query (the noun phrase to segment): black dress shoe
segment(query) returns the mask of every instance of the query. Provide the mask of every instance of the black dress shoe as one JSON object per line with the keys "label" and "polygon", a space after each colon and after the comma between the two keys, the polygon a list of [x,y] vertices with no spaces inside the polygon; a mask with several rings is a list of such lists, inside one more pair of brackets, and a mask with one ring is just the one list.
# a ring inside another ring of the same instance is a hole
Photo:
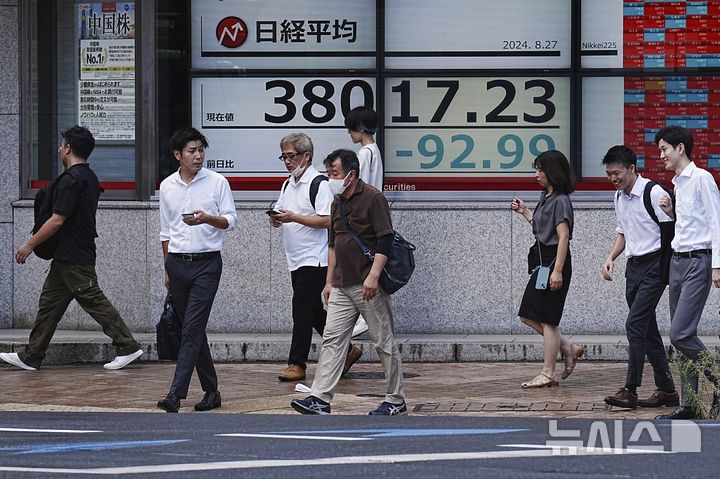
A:
{"label": "black dress shoe", "polygon": [[201,402],[195,404],[194,409],[197,411],[206,411],[221,407],[221,396],[219,391],[209,391],[205,393],[205,394]]}
{"label": "black dress shoe", "polygon": [[180,407],[180,400],[174,392],[169,392],[164,399],[160,400],[157,404],[157,407],[171,413],[177,413]]}
{"label": "black dress shoe", "polygon": [[657,419],[665,419],[678,420],[693,419],[697,419],[696,415],[690,407],[686,406],[680,406],[672,411],[670,414],[664,415],[659,415],[654,418]]}

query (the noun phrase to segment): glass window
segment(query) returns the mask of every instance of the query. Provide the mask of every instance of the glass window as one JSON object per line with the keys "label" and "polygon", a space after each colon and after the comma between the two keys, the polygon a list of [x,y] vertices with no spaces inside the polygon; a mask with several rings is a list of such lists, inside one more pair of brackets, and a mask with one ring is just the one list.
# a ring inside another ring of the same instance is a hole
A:
{"label": "glass window", "polygon": [[29,66],[30,87],[28,96],[29,112],[26,119],[26,131],[30,139],[29,164],[25,188],[32,189],[40,187],[59,174],[62,167],[56,152],[63,130],[77,124],[85,126],[92,132],[96,140],[96,146],[89,160],[107,193],[103,197],[134,197],[136,181],[135,170],[135,17],[134,2],[113,2],[79,3],[73,0],[35,0],[31,3]]}

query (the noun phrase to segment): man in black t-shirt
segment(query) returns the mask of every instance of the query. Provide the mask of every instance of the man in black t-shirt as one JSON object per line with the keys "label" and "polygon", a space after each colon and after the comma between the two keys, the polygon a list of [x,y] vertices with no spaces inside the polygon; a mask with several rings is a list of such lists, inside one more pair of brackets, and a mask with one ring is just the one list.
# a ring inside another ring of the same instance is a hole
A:
{"label": "man in black t-shirt", "polygon": [[86,161],[96,144],[92,135],[85,127],[75,126],[62,133],[62,140],[58,152],[66,170],[56,179],[56,185],[52,194],[53,215],[16,251],[16,262],[23,264],[36,247],[57,233],[58,245],[40,296],[38,313],[30,335],[28,346],[21,353],[0,353],[0,359],[15,366],[28,370],[35,370],[40,367],[51,339],[65,311],[73,298],[96,321],[101,325],[105,334],[112,338],[117,354],[114,360],[104,365],[105,370],[120,369],[144,354],[117,311],[105,296],[98,284],[95,265],[96,212],[101,189],[98,179]]}

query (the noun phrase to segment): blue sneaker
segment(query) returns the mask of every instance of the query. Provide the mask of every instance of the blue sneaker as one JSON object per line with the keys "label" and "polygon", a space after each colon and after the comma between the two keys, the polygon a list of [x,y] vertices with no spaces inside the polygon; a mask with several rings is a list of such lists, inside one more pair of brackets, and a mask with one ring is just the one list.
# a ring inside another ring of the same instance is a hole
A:
{"label": "blue sneaker", "polygon": [[384,415],[388,416],[399,415],[405,415],[408,413],[405,401],[400,404],[395,404],[388,402],[383,402],[373,411],[369,412],[369,415]]}
{"label": "blue sneaker", "polygon": [[331,408],[330,404],[312,395],[304,399],[296,399],[291,401],[291,406],[298,412],[302,414],[308,414],[329,415],[331,412]]}

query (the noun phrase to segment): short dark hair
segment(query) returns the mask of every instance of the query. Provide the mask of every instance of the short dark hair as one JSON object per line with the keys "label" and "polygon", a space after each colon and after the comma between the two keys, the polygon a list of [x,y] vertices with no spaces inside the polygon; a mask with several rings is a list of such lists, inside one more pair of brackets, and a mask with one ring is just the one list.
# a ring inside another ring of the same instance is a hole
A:
{"label": "short dark hair", "polygon": [[559,151],[555,150],[549,150],[538,155],[533,162],[533,167],[542,170],[545,174],[550,185],[552,185],[554,190],[565,194],[569,194],[575,191],[576,177],[565,155]]}
{"label": "short dark hair", "polygon": [[377,133],[379,120],[377,113],[370,107],[364,106],[359,106],[350,111],[345,118],[345,127],[351,131],[373,134]]}
{"label": "short dark hair", "polygon": [[620,163],[626,168],[637,165],[637,154],[631,149],[624,145],[615,145],[609,149],[602,160],[602,164],[606,166],[613,163]]}
{"label": "short dark hair", "polygon": [[346,175],[354,170],[359,178],[359,161],[355,152],[345,149],[337,149],[330,153],[325,159],[323,163],[326,168],[331,166],[334,161],[339,158],[344,172]]}
{"label": "short dark hair", "polygon": [[180,151],[181,153],[186,144],[192,141],[201,141],[202,145],[206,148],[210,145],[209,144],[205,136],[195,128],[191,127],[184,127],[174,132],[169,141],[171,153],[175,151]]}
{"label": "short dark hair", "polygon": [[681,143],[685,145],[685,154],[690,159],[694,143],[692,133],[686,128],[675,125],[671,125],[663,128],[658,131],[655,136],[655,143],[658,144],[660,140],[664,140],[675,148]]}
{"label": "short dark hair", "polygon": [[76,125],[62,132],[61,135],[65,144],[69,145],[74,155],[87,161],[95,146],[95,140],[91,132],[87,128],[77,125]]}

